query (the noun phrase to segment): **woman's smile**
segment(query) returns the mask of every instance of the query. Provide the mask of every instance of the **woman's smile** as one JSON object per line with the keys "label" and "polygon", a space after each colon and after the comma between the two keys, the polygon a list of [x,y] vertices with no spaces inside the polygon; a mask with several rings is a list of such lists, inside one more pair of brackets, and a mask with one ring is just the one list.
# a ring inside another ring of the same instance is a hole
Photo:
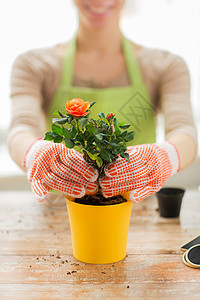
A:
{"label": "woman's smile", "polygon": [[79,13],[80,20],[82,20],[85,24],[85,21],[91,23],[89,24],[95,27],[103,27],[103,26],[108,24],[108,22],[112,22],[112,20],[118,21],[118,19],[119,15],[124,3],[124,0],[106,0],[108,1],[102,0],[96,1],[90,0],[74,0],[78,9]]}
{"label": "woman's smile", "polygon": [[104,17],[106,16],[113,10],[114,6],[113,4],[108,2],[105,2],[100,4],[96,4],[92,3],[91,5],[86,4],[84,7],[87,11],[87,12],[93,16],[98,18],[99,17]]}

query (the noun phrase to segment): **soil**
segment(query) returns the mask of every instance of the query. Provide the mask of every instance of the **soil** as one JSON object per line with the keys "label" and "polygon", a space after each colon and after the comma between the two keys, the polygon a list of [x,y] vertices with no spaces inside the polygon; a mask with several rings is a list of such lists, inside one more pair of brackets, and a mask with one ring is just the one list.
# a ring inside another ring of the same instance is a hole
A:
{"label": "soil", "polygon": [[109,198],[105,198],[101,193],[99,190],[95,195],[86,195],[81,198],[76,198],[75,201],[77,203],[88,205],[101,206],[110,205],[119,204],[125,202],[127,202],[126,198],[125,200],[121,195],[114,196]]}

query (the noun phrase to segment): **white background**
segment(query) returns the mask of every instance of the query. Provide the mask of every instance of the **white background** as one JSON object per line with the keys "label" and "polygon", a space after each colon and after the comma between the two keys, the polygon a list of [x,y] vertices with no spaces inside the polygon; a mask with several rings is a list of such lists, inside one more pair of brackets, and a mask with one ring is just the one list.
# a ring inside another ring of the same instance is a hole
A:
{"label": "white background", "polygon": [[[75,7],[72,0],[7,0],[0,3],[0,28],[1,44],[0,67],[1,96],[0,101],[0,166],[0,176],[11,174],[21,173],[19,169],[10,159],[4,144],[6,132],[10,122],[10,101],[9,96],[10,90],[9,83],[12,64],[17,55],[30,49],[50,46],[60,42],[64,42],[72,37],[76,30],[78,21]],[[170,51],[183,57],[187,64],[190,72],[192,88],[191,93],[192,106],[196,121],[200,122],[200,0],[128,0],[127,8],[122,19],[121,27],[124,34],[133,41],[148,47],[158,48]]]}

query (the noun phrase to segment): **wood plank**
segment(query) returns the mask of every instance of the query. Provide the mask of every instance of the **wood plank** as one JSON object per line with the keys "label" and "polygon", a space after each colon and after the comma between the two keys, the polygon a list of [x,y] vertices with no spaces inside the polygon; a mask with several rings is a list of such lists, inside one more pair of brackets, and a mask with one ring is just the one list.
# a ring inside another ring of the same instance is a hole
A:
{"label": "wood plank", "polygon": [[[47,208],[38,203],[31,192],[18,192],[0,192],[0,215],[1,227],[4,225],[7,229],[10,225],[14,229],[12,226],[16,226],[21,229],[27,229],[27,226],[32,226],[31,224],[35,225],[34,229],[38,229],[37,224],[47,226],[45,225],[50,225],[52,220],[58,225],[63,223],[61,219],[67,217],[67,212],[66,208],[61,209],[55,208]],[[144,221],[151,220],[152,224],[158,223],[163,224],[167,223],[174,224],[179,224],[183,227],[188,228],[194,227],[199,225],[200,205],[200,193],[191,192],[191,196],[187,192],[183,200],[182,208],[180,218],[171,219],[161,218],[157,210],[157,201],[155,197],[150,197],[139,203],[133,205],[131,223],[138,223],[144,224]],[[26,223],[26,228],[23,224],[18,224],[22,221]]]}
{"label": "wood plank", "polygon": [[96,284],[111,283],[115,284],[126,283],[159,283],[163,282],[182,283],[199,283],[199,289],[200,287],[200,271],[197,269],[193,269],[186,266],[182,263],[181,255],[136,255],[129,254],[124,260],[116,263],[104,265],[96,265],[83,263],[76,260],[73,256],[59,254],[59,258],[55,256],[0,256],[0,263],[1,267],[0,272],[0,280],[1,284],[32,284],[41,283],[62,284],[67,283],[76,284],[87,283]]}
{"label": "wood plank", "polygon": [[[59,250],[64,254],[72,254],[72,247],[71,234],[69,229],[61,231],[58,231],[49,229],[49,231],[29,231],[31,230],[23,231],[11,231],[8,233],[0,233],[0,255],[49,255]],[[158,228],[150,228],[140,230],[137,226],[129,229],[129,233],[127,247],[127,252],[131,254],[181,254],[180,247],[187,242],[200,233],[199,229],[192,229],[188,231],[183,231],[173,230],[169,228],[162,230]]]}
{"label": "wood plank", "polygon": [[60,284],[44,284],[46,283],[38,284],[0,284],[0,300],[31,300],[68,299],[72,300],[79,299],[105,299],[113,299],[117,300],[126,299],[157,299],[168,300],[170,297],[177,300],[188,299],[188,300],[195,299],[199,299],[200,294],[199,287],[199,283],[190,283],[189,285],[186,283],[159,283],[132,283],[126,282],[117,284],[109,283],[100,284],[96,283],[90,284],[74,284],[68,283]]}
{"label": "wood plank", "polygon": [[[31,193],[23,192],[22,193],[16,192],[8,193],[0,192],[0,198],[5,201],[0,201],[0,230],[25,230],[29,229],[36,230],[43,230],[53,226],[54,226],[56,230],[66,228],[68,227],[68,219],[67,210],[65,207],[60,209],[44,207],[38,203],[36,201]],[[160,217],[157,208],[157,204],[155,197],[151,197],[138,204],[133,205],[133,208],[131,220],[131,225],[153,226],[157,225],[162,226],[170,224],[170,226],[176,226],[178,225],[186,229],[199,227],[200,205],[199,197],[197,193],[195,197],[186,197],[183,202],[181,214],[180,218],[168,219]]]}

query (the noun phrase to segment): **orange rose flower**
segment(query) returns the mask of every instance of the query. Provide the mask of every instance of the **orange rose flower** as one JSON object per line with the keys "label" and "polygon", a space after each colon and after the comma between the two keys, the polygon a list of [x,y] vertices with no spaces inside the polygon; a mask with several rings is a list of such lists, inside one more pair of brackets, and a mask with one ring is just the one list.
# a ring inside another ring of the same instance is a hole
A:
{"label": "orange rose flower", "polygon": [[80,98],[75,98],[71,100],[66,102],[65,107],[68,113],[76,117],[84,116],[88,114],[90,112],[86,112],[90,106],[90,104],[89,102],[85,102]]}

